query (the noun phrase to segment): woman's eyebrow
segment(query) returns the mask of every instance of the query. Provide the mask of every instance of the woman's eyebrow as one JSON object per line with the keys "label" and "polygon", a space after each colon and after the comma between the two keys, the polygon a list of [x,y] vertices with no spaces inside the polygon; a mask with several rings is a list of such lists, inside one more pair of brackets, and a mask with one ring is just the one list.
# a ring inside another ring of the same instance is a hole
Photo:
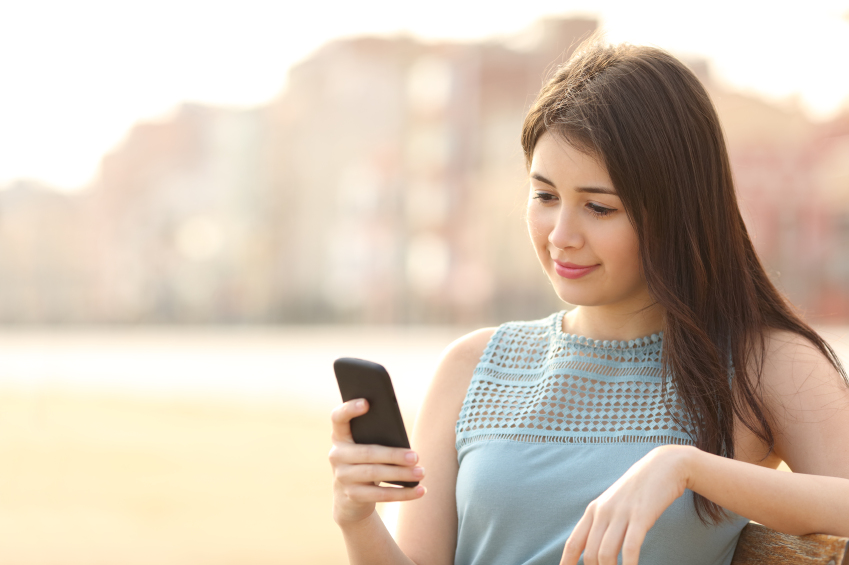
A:
{"label": "woman's eyebrow", "polygon": [[[609,195],[618,196],[617,192],[613,189],[601,187],[578,187],[573,190],[580,193],[608,194]],[[530,173],[530,178],[549,185],[555,188],[557,187],[554,183],[538,173]]]}
{"label": "woman's eyebrow", "polygon": [[576,192],[583,193],[608,194],[608,195],[619,196],[615,190],[609,188],[595,187],[579,187],[574,189]]}
{"label": "woman's eyebrow", "polygon": [[555,188],[556,188],[555,184],[551,181],[544,177],[538,173],[531,173],[530,176],[533,179],[538,181],[549,185]]}

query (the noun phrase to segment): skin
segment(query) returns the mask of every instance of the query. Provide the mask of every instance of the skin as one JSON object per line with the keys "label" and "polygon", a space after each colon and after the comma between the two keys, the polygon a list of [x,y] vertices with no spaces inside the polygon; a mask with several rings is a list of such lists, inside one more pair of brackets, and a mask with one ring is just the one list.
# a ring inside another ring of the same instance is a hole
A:
{"label": "skin", "polygon": [[[564,316],[564,332],[602,339],[633,339],[661,331],[662,309],[654,304],[640,271],[638,239],[606,170],[592,157],[578,151],[561,139],[545,132],[537,143],[530,169],[530,192],[526,216],[530,238],[541,265],[559,298],[567,303],[581,305]],[[556,271],[555,260],[583,266],[600,265],[594,271],[578,279],[563,278]]]}
{"label": "skin", "polygon": [[[669,445],[653,449],[589,505],[565,544],[561,565],[575,565],[582,554],[586,565],[613,565],[621,553],[624,565],[637,565],[644,536],[664,510],[688,488],[724,507],[781,532],[797,535],[819,532],[849,537],[849,434],[849,389],[826,359],[812,345],[794,334],[768,332],[762,387],[777,443],[772,453],[738,421],[735,425],[736,460],[710,455],[692,447]],[[455,488],[458,469],[454,429],[473,371],[494,329],[489,327],[463,337],[446,348],[419,413],[412,439],[416,451],[353,444],[350,434],[350,420],[368,409],[353,400],[334,409],[331,461],[334,473],[334,518],[344,534],[351,564],[452,565],[457,527]],[[530,237],[541,265],[560,299],[579,306],[564,316],[563,331],[599,339],[629,340],[660,331],[663,312],[652,301],[640,272],[637,238],[604,167],[593,157],[577,151],[566,142],[547,133],[537,143],[532,161],[527,217]],[[376,501],[407,501],[401,507],[395,543],[374,510]],[[600,266],[580,279],[566,279],[557,273],[555,261]],[[422,480],[415,490],[376,486],[380,480]],[[784,473],[774,470],[783,459],[795,473]]]}

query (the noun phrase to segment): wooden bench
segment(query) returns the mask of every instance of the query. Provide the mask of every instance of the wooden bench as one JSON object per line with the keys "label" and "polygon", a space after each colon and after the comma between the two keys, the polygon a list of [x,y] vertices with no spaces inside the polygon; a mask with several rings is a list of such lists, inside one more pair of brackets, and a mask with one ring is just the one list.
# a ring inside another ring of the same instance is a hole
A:
{"label": "wooden bench", "polygon": [[813,534],[802,536],[793,536],[777,532],[756,523],[749,523],[742,531],[731,565],[849,565],[849,538],[820,534]]}

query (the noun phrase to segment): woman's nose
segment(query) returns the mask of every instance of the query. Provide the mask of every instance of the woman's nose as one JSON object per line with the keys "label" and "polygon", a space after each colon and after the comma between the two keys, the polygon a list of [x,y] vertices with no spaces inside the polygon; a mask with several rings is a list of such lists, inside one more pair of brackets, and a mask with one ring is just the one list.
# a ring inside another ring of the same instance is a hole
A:
{"label": "woman's nose", "polygon": [[570,248],[580,248],[584,242],[584,238],[580,226],[580,222],[567,210],[563,210],[559,215],[557,221],[549,235],[549,242],[556,247],[561,249]]}

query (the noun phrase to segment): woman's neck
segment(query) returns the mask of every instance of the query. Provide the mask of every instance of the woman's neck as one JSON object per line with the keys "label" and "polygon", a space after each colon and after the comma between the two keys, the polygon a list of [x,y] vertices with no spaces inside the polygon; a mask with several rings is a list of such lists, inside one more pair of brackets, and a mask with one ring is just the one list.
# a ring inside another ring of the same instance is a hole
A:
{"label": "woman's neck", "polygon": [[663,329],[663,308],[656,304],[642,310],[617,311],[606,306],[579,306],[567,313],[563,319],[563,332],[583,336],[599,340],[617,340],[628,341],[657,333]]}

